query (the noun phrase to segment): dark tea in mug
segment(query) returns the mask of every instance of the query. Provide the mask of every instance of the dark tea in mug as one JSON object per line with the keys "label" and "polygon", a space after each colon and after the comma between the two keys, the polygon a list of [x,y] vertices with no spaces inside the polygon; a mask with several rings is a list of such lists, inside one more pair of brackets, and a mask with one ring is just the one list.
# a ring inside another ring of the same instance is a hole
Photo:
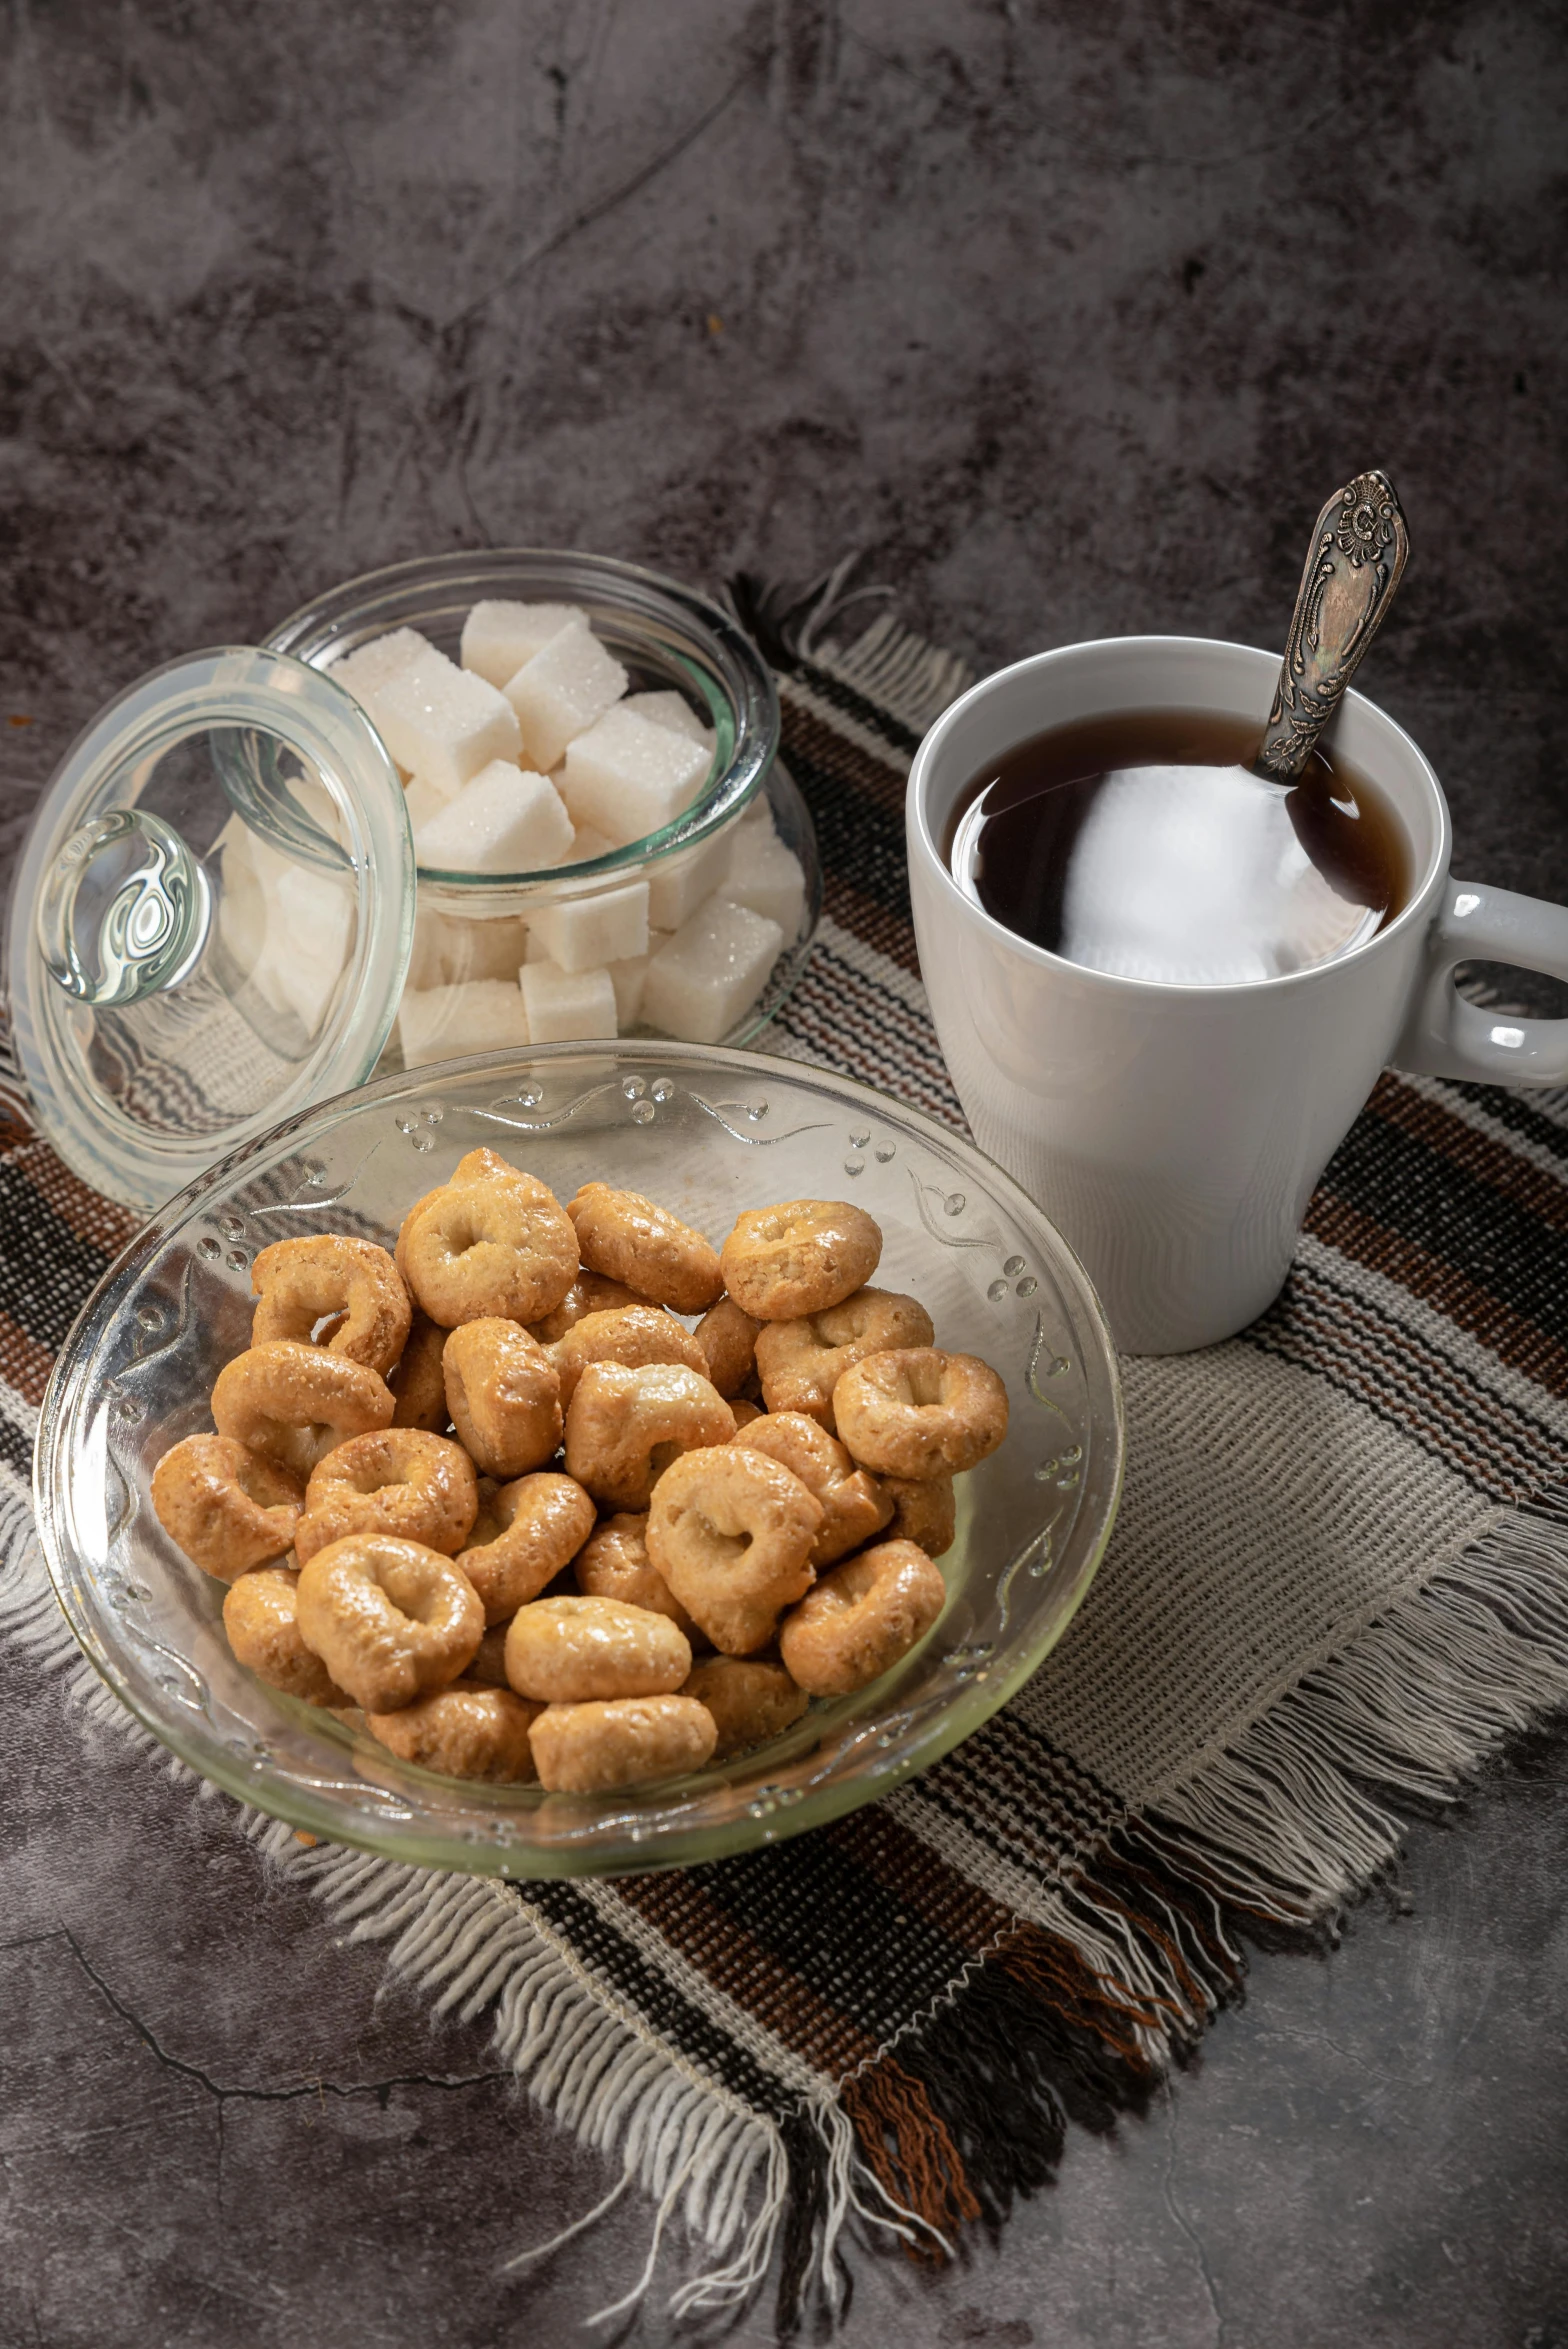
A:
{"label": "dark tea in mug", "polygon": [[1170,984],[1228,985],[1282,977],[1338,957],[1369,939],[1397,915],[1409,892],[1410,852],[1397,820],[1374,786],[1333,753],[1319,748],[1299,782],[1284,786],[1249,771],[1261,737],[1257,722],[1199,710],[1131,712],[1079,721],[1022,741],[976,774],[959,798],[944,847],[959,887],[1015,934],[1087,969]]}

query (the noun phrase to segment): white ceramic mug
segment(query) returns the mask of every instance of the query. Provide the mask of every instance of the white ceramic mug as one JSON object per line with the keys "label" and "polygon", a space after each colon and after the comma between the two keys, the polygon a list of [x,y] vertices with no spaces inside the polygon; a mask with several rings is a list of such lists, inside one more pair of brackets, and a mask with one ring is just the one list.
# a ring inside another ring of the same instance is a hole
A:
{"label": "white ceramic mug", "polygon": [[1384,1068],[1510,1084],[1568,1084],[1568,1020],[1504,1019],[1461,999],[1452,981],[1456,964],[1476,958],[1568,978],[1568,909],[1449,877],[1449,812],[1432,767],[1405,732],[1363,696],[1348,691],[1327,739],[1380,788],[1406,833],[1413,886],[1400,914],[1366,944],[1292,975],[1242,984],[1182,986],[1116,976],[1076,965],[1009,932],[957,885],[942,855],[950,818],[964,787],[996,755],[1046,729],[1113,712],[1189,708],[1266,720],[1279,656],[1241,645],[1172,636],[1083,642],[1025,660],[984,680],[951,706],[923,740],[912,768],[906,805],[910,879],[921,968],[948,1068],[978,1142],[1035,1196],[1085,1262],[1121,1347],[1132,1352],[1186,1351],[1235,1333],[1268,1305],[1283,1284],[1311,1190]]}

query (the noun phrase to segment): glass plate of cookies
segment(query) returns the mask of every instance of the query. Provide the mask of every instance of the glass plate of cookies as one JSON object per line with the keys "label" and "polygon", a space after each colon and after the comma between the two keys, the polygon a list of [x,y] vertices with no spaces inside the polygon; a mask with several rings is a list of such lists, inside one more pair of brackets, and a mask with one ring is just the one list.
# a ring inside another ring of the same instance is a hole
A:
{"label": "glass plate of cookies", "polygon": [[61,1352],[41,1413],[35,1479],[42,1544],[60,1601],[85,1652],[130,1712],[201,1776],[309,1834],[410,1862],[527,1879],[699,1863],[831,1820],[936,1761],[1001,1706],[1061,1639],[1105,1551],[1120,1492],[1125,1432],[1113,1348],[1087,1277],[1039,1208],[966,1141],[851,1080],[751,1053],[625,1040],[493,1054],[377,1081],[292,1119],[170,1200],[104,1278]]}

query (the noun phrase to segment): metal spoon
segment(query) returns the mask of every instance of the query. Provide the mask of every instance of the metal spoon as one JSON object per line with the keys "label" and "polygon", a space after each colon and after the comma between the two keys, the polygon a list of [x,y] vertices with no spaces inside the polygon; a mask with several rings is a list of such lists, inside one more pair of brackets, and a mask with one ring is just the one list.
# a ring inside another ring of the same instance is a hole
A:
{"label": "metal spoon", "polygon": [[1384,473],[1374,470],[1361,474],[1327,501],[1318,517],[1301,581],[1266,733],[1251,770],[1260,776],[1287,784],[1298,779],[1393,599],[1409,553],[1408,529],[1393,486]]}

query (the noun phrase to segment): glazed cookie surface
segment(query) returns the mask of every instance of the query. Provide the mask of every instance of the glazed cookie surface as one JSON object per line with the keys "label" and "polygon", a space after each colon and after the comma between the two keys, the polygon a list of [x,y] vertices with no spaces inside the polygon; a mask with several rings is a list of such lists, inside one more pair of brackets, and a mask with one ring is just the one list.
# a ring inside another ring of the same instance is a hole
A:
{"label": "glazed cookie surface", "polygon": [[646,1297],[679,1313],[701,1313],[714,1303],[724,1287],[717,1253],[706,1239],[668,1211],[636,1193],[593,1181],[582,1186],[568,1205],[585,1266],[612,1279],[637,1287]]}
{"label": "glazed cookie surface", "polygon": [[228,1435],[196,1435],[181,1440],[160,1458],[151,1480],[151,1499],[160,1524],[189,1559],[215,1578],[230,1582],[290,1549],[303,1508],[304,1486],[298,1475]]}
{"label": "glazed cookie surface", "polygon": [[529,1733],[542,1708],[503,1688],[464,1679],[393,1712],[366,1714],[369,1733],[400,1758],[457,1778],[497,1784],[532,1783],[538,1778]]}
{"label": "glazed cookie surface", "polygon": [[560,1304],[578,1275],[579,1261],[575,1231],[558,1201],[543,1183],[496,1160],[504,1172],[480,1173],[476,1179],[461,1179],[463,1161],[452,1183],[425,1195],[404,1219],[395,1253],[398,1268],[421,1311],[449,1330],[478,1319],[500,1317],[523,1323],[535,1322]]}
{"label": "glazed cookie surface", "polygon": [[846,1202],[801,1199],[741,1213],[720,1254],[724,1288],[741,1309],[760,1322],[790,1320],[820,1312],[844,1301],[868,1281],[881,1256],[881,1228],[862,1210]]}
{"label": "glazed cookie surface", "polygon": [[911,1296],[866,1286],[838,1305],[795,1319],[765,1324],[759,1332],[755,1360],[769,1412],[799,1411],[818,1419],[830,1434],[836,1432],[832,1397],[838,1378],[868,1355],[890,1349],[930,1346],[935,1333],[927,1310]]}
{"label": "glazed cookie surface", "polygon": [[687,1696],[672,1694],[629,1699],[552,1704],[532,1724],[532,1748],[541,1783],[552,1792],[591,1793],[644,1783],[701,1769],[713,1755],[717,1732],[713,1718],[702,1704]]}
{"label": "glazed cookie surface", "polygon": [[541,1466],[558,1449],[563,1427],[560,1381],[549,1351],[513,1320],[487,1316],[453,1329],[443,1351],[445,1402],[460,1441],[480,1472],[503,1481]]}
{"label": "glazed cookie surface", "polygon": [[306,1644],[298,1628],[297,1607],[298,1570],[271,1565],[241,1576],[230,1588],[223,1606],[224,1628],[236,1659],[265,1683],[307,1703],[327,1707],[348,1707],[354,1700],[333,1681],[324,1663]]}
{"label": "glazed cookie surface", "polygon": [[[258,1298],[252,1329],[252,1343],[281,1339],[321,1344],[384,1375],[403,1353],[411,1318],[410,1298],[390,1253],[362,1239],[342,1235],[320,1234],[284,1239],[261,1250],[252,1265],[252,1284]],[[330,1331],[315,1335],[321,1323],[331,1323]]]}
{"label": "glazed cookie surface", "polygon": [[988,1456],[1005,1438],[1008,1422],[1007,1390],[997,1373],[977,1357],[928,1348],[895,1350],[871,1355],[844,1374],[834,1387],[834,1408],[840,1436],[858,1462],[880,1473],[916,1481],[963,1472]]}
{"label": "glazed cookie surface", "polygon": [[674,1693],[691,1671],[691,1651],[688,1641],[669,1617],[604,1597],[563,1597],[539,1600],[518,1610],[506,1637],[506,1669],[509,1683],[518,1694],[545,1702],[565,1702]]}
{"label": "glazed cookie surface", "polygon": [[305,1477],[334,1446],[353,1436],[389,1425],[395,1400],[378,1373],[340,1354],[297,1341],[279,1340],[253,1346],[223,1366],[214,1385],[210,1406],[217,1430]]}
{"label": "glazed cookie surface", "polygon": [[823,1519],[809,1554],[811,1564],[820,1571],[870,1539],[889,1522],[894,1508],[876,1480],[856,1466],[847,1449],[807,1415],[791,1412],[763,1415],[736,1432],[732,1447],[752,1449],[777,1461],[800,1478],[822,1507]]}
{"label": "glazed cookie surface", "polygon": [[596,1363],[582,1371],[566,1422],[566,1468],[606,1511],[643,1511],[668,1464],[686,1452],[728,1443],[734,1432],[734,1414],[705,1377],[681,1365],[657,1364],[632,1369],[615,1363]]}
{"label": "glazed cookie surface", "polygon": [[809,1554],[823,1521],[823,1507],[797,1475],[758,1451],[727,1445],[718,1449],[688,1453],[666,1470],[654,1490],[647,1531],[648,1554],[672,1592],[719,1651],[736,1656],[751,1655],[771,1642],[782,1610],[803,1596],[815,1578]]}
{"label": "glazed cookie surface", "polygon": [[501,1624],[537,1595],[569,1563],[593,1530],[595,1513],[592,1500],[572,1477],[546,1471],[528,1474],[498,1487],[488,1478],[480,1488],[480,1508],[473,1545],[463,1550],[458,1560],[482,1601],[487,1626]]}
{"label": "glazed cookie surface", "polygon": [[573,1560],[574,1576],[583,1595],[610,1598],[668,1616],[693,1644],[706,1644],[691,1619],[649,1559],[646,1541],[647,1513],[617,1513],[601,1521]]}
{"label": "glazed cookie surface", "polygon": [[301,1571],[296,1604],[301,1635],[332,1676],[367,1713],[396,1710],[460,1676],[477,1650],[485,1628],[483,1607],[470,1581],[455,1562],[419,1544],[378,1533],[346,1536],[318,1552]]}
{"label": "glazed cookie surface", "polygon": [[305,1511],[295,1534],[295,1552],[301,1566],[330,1542],[352,1533],[381,1532],[417,1542],[448,1556],[455,1554],[468,1538],[478,1506],[476,1477],[469,1456],[459,1445],[424,1431],[391,1427],[349,1439],[327,1455],[312,1472],[306,1491]]}
{"label": "glazed cookie surface", "polygon": [[829,1697],[855,1694],[897,1663],[936,1622],[946,1598],[941,1572],[914,1543],[898,1540],[878,1544],[830,1570],[785,1618],[780,1635],[780,1653],[791,1678],[811,1695]]}
{"label": "glazed cookie surface", "polygon": [[596,1362],[616,1362],[632,1369],[659,1363],[678,1364],[707,1377],[707,1358],[697,1341],[671,1313],[658,1306],[640,1305],[593,1312],[582,1317],[548,1352],[559,1377],[562,1406],[568,1408],[583,1370]]}
{"label": "glazed cookie surface", "polygon": [[696,1698],[713,1716],[717,1733],[713,1759],[722,1760],[772,1739],[803,1716],[810,1700],[781,1664],[769,1660],[716,1656],[697,1661],[679,1693]]}

